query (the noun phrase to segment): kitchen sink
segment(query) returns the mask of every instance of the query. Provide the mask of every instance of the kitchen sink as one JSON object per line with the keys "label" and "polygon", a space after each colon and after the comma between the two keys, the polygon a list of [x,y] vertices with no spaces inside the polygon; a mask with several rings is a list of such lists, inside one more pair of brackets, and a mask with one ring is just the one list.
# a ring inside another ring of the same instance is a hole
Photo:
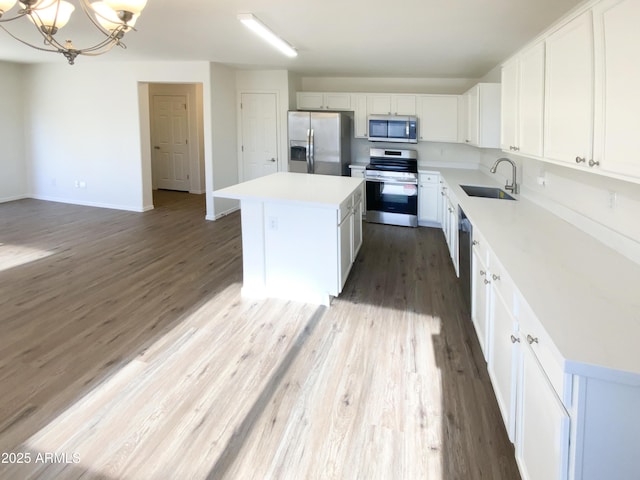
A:
{"label": "kitchen sink", "polygon": [[499,188],[495,187],[491,187],[468,185],[460,185],[467,195],[477,197],[492,198],[499,199],[512,200],[516,200],[515,198],[503,190]]}

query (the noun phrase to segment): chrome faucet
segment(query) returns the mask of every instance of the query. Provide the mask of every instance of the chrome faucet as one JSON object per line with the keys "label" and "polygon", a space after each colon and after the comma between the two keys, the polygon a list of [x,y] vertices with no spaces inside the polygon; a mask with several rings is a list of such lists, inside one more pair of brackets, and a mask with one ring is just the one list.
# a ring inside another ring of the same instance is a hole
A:
{"label": "chrome faucet", "polygon": [[504,188],[514,194],[519,194],[519,185],[516,181],[516,165],[511,159],[502,157],[498,159],[493,165],[490,170],[491,173],[496,173],[497,167],[501,162],[505,161],[510,163],[512,167],[512,180],[511,184],[507,183]]}

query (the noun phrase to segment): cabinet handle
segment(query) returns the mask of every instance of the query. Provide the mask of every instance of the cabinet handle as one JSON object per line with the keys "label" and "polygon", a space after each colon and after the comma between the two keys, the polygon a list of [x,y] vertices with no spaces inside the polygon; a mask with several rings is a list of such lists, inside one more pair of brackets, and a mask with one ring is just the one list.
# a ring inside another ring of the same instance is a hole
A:
{"label": "cabinet handle", "polygon": [[520,338],[518,338],[513,335],[510,336],[511,341],[513,344],[518,343],[520,342]]}
{"label": "cabinet handle", "polygon": [[486,279],[484,279],[484,283],[485,285],[490,284],[490,281]]}
{"label": "cabinet handle", "polygon": [[500,280],[500,276],[495,274],[492,274],[492,277],[494,281]]}
{"label": "cabinet handle", "polygon": [[576,163],[582,163],[586,162],[586,158],[577,156],[575,159]]}
{"label": "cabinet handle", "polygon": [[532,337],[532,336],[528,334],[526,338],[527,338],[527,341],[529,344],[538,343],[538,338],[536,337]]}
{"label": "cabinet handle", "polygon": [[590,159],[588,163],[590,167],[599,166],[599,161],[595,161],[592,159]]}
{"label": "cabinet handle", "polygon": [[486,274],[486,272],[482,270],[479,271],[481,272],[479,272],[481,276],[485,276]]}
{"label": "cabinet handle", "polygon": [[444,191],[442,191],[440,192],[441,196],[444,196],[445,195]]}
{"label": "cabinet handle", "polygon": [[477,245],[480,243],[476,240],[473,240],[472,243],[473,245]]}

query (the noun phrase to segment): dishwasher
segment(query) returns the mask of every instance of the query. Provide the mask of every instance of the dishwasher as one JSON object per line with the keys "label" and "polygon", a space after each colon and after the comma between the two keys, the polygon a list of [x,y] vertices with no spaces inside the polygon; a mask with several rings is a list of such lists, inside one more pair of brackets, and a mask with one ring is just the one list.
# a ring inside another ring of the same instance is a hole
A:
{"label": "dishwasher", "polygon": [[472,254],[472,247],[473,227],[462,208],[458,205],[458,244],[459,280],[461,289],[466,306],[469,312],[471,312],[471,302],[472,288],[471,284]]}

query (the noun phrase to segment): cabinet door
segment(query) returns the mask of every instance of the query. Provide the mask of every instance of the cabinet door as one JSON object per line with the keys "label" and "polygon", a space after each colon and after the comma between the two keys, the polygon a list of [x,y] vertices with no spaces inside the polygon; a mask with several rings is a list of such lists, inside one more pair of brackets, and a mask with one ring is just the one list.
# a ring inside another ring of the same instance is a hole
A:
{"label": "cabinet door", "polygon": [[458,95],[422,95],[417,98],[419,126],[418,124],[419,138],[422,141],[447,142],[453,143],[458,141]]}
{"label": "cabinet door", "polygon": [[430,223],[432,224],[438,222],[438,204],[439,188],[437,180],[434,182],[430,180],[434,177],[433,176],[427,175],[420,175],[419,186],[419,193],[418,218],[419,222]]}
{"label": "cabinet door", "polygon": [[592,158],[593,101],[593,41],[591,12],[587,11],[548,37],[546,41],[544,155],[548,159],[574,164],[586,165]]}
{"label": "cabinet door", "polygon": [[456,276],[459,276],[459,263],[458,240],[458,219],[457,204],[453,202],[449,198],[448,203],[449,237],[449,241],[448,245]]}
{"label": "cabinet door", "polygon": [[356,202],[354,206],[353,219],[353,234],[352,257],[352,263],[354,262],[362,244],[363,238],[362,230],[363,204],[362,200]]}
{"label": "cabinet door", "polygon": [[545,43],[541,42],[526,51],[519,57],[518,128],[517,139],[518,153],[539,157],[543,155],[544,96],[545,54]]}
{"label": "cabinet door", "polygon": [[342,291],[350,270],[352,262],[353,229],[353,211],[351,211],[341,222],[338,227],[338,231],[339,263],[340,261],[339,267],[338,292]]}
{"label": "cabinet door", "polygon": [[475,249],[473,249],[472,256],[472,297],[471,316],[482,351],[486,360],[488,360],[489,350],[489,341],[488,316],[490,284],[487,278],[487,270],[486,266],[479,256]]}
{"label": "cabinet door", "polygon": [[519,354],[519,343],[517,339],[516,322],[501,296],[497,294],[492,285],[491,292],[491,314],[490,318],[491,328],[490,342],[491,346],[489,353],[488,370],[494,389],[498,405],[504,421],[510,440],[513,441],[515,437],[515,417],[517,378],[517,362]]}
{"label": "cabinet door", "polygon": [[416,115],[416,95],[392,95],[391,112],[395,115]]}
{"label": "cabinet door", "polygon": [[467,118],[467,133],[465,142],[471,145],[478,146],[479,134],[478,130],[479,126],[479,92],[478,94],[479,87],[476,85],[465,94],[466,98]]}
{"label": "cabinet door", "polygon": [[569,454],[569,435],[570,419],[568,414],[549,383],[542,368],[529,348],[523,347],[521,393],[519,403],[519,418],[516,445],[516,457],[524,479],[537,480],[555,479],[562,480],[567,478]]}
{"label": "cabinet door", "polygon": [[319,110],[323,109],[324,105],[324,98],[323,93],[313,92],[297,92],[297,110]]}
{"label": "cabinet door", "polygon": [[324,93],[324,104],[325,108],[329,110],[340,111],[347,111],[352,109],[351,104],[351,95],[348,93]]}
{"label": "cabinet door", "polygon": [[519,144],[518,135],[518,114],[519,106],[518,102],[519,66],[519,61],[516,59],[503,66],[501,74],[501,83],[502,87],[501,94],[501,149],[505,151],[512,151],[516,150]]}
{"label": "cabinet door", "polygon": [[640,158],[637,153],[637,137],[640,130],[640,96],[637,89],[640,84],[640,64],[637,60],[640,56],[640,3],[635,0],[606,0],[594,5],[596,92],[595,90],[596,106],[595,114],[596,128],[594,160],[601,162],[599,167],[603,170],[620,174],[640,177]]}
{"label": "cabinet door", "polygon": [[368,138],[367,106],[367,96],[364,94],[352,94],[351,103],[354,110],[354,138]]}
{"label": "cabinet door", "polygon": [[388,115],[392,113],[391,99],[391,95],[384,94],[371,94],[367,96],[367,109],[368,115],[375,114]]}

